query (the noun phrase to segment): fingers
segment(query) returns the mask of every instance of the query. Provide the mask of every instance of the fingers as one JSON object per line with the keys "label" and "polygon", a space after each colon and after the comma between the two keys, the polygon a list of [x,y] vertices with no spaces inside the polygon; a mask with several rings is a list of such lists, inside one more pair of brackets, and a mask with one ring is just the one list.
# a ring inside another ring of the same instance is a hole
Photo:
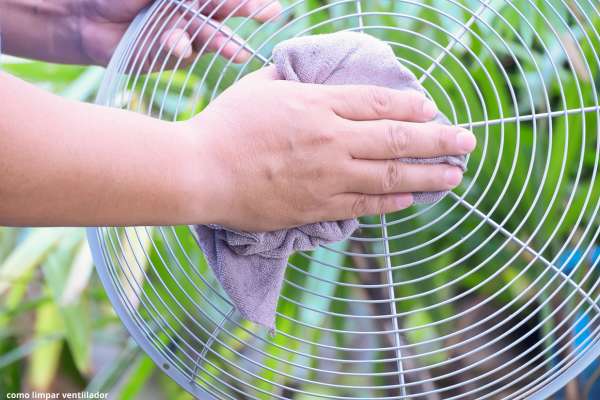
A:
{"label": "fingers", "polygon": [[414,199],[411,193],[403,193],[383,195],[379,196],[375,195],[347,193],[338,195],[332,199],[330,212],[327,214],[331,217],[332,213],[335,220],[341,220],[371,215],[385,214],[405,209],[412,206]]}
{"label": "fingers", "polygon": [[212,26],[205,24],[202,28],[194,41],[196,48],[199,49],[206,43],[208,43],[207,49],[211,52],[219,52],[219,55],[236,63],[242,63],[246,61],[250,58],[251,54],[243,48],[245,41],[238,36],[233,34],[231,30],[225,26],[220,26],[218,33]]}
{"label": "fingers", "polygon": [[388,119],[397,121],[422,122],[430,121],[437,115],[438,111],[434,103],[426,98],[424,94],[413,90],[401,91],[382,87],[354,85],[329,86],[327,90],[329,90],[332,98],[332,107],[335,113],[341,117],[349,120],[360,121]]}
{"label": "fingers", "polygon": [[[245,5],[242,12],[239,13],[239,16],[246,16],[253,15],[253,18],[259,21],[264,22],[277,18],[281,13],[283,9],[279,1],[273,0],[265,0],[255,1],[249,0]],[[256,14],[252,14],[255,12],[256,10]]]}
{"label": "fingers", "polygon": [[161,45],[165,48],[167,52],[171,51],[173,56],[177,58],[183,59],[187,59],[191,57],[193,53],[192,45],[190,36],[186,31],[182,29],[174,28],[175,29],[170,29],[166,32],[164,32],[161,38]]}
{"label": "fingers", "polygon": [[350,176],[342,181],[347,183],[346,190],[349,192],[336,195],[331,200],[327,216],[336,220],[356,218],[363,216],[385,214],[406,209],[413,204],[414,198],[411,192],[443,191],[452,189],[458,185],[462,179],[462,172],[459,168],[446,165],[422,165],[404,164],[399,161],[371,161],[362,160],[354,161],[355,165]]}
{"label": "fingers", "polygon": [[463,177],[463,173],[460,168],[444,164],[409,164],[394,160],[385,161],[353,160],[345,172],[348,175],[339,181],[344,183],[340,190],[347,192],[370,194],[386,194],[404,192],[419,192],[442,191],[450,190],[459,185]]}
{"label": "fingers", "polygon": [[213,15],[213,18],[218,19],[222,19],[231,16],[251,17],[262,23],[277,17],[281,13],[282,7],[279,1],[275,0],[228,0],[223,2],[212,1],[205,5],[202,11],[204,15]]}
{"label": "fingers", "polygon": [[463,155],[472,152],[476,146],[476,137],[469,131],[461,128],[435,123],[422,123],[400,122],[388,120],[380,121],[356,121],[348,123],[348,129],[349,135],[344,140],[352,157],[360,159],[382,160],[409,157],[427,158],[448,155]]}
{"label": "fingers", "polygon": [[[219,55],[236,63],[242,63],[248,60],[252,54],[244,48],[245,41],[237,35],[233,34],[230,28],[214,20],[209,20],[205,17],[199,16],[188,11],[180,11],[178,15],[183,14],[184,18],[171,18],[178,21],[177,26],[173,26],[164,33],[161,38],[161,43],[167,51],[172,51],[173,56],[185,60],[191,58],[194,52],[200,52],[203,48],[205,52],[219,52]],[[281,7],[278,1],[268,0],[255,0],[251,1],[245,1],[235,13],[236,16],[248,16],[253,15],[257,20],[266,21],[279,14]],[[211,2],[206,5],[202,5],[201,9],[203,16],[210,15],[216,19],[230,15],[240,2],[236,1],[229,1],[216,6]],[[185,33],[183,28],[187,28]]]}
{"label": "fingers", "polygon": [[[189,32],[195,32],[193,43],[197,52],[205,48],[205,51],[212,52],[219,52],[219,55],[236,63],[242,63],[248,60],[251,54],[243,48],[244,40],[232,33],[231,29],[224,25],[212,24],[202,19],[195,18],[191,20]],[[219,26],[218,30],[213,26]]]}
{"label": "fingers", "polygon": [[[205,52],[219,52],[219,55],[236,63],[242,63],[248,60],[252,54],[244,48],[244,40],[232,33],[231,29],[215,20],[226,17],[232,14],[236,16],[251,16],[260,21],[266,21],[278,16],[282,9],[280,2],[273,0],[229,0],[225,2],[210,2],[202,4],[199,8],[203,16],[197,15],[187,9],[183,9],[170,16],[169,26],[159,38],[160,51],[165,54],[171,52],[174,59],[169,61],[169,66],[178,59],[185,61],[191,59],[194,53],[204,49]],[[205,15],[211,15],[213,20],[209,21]]]}

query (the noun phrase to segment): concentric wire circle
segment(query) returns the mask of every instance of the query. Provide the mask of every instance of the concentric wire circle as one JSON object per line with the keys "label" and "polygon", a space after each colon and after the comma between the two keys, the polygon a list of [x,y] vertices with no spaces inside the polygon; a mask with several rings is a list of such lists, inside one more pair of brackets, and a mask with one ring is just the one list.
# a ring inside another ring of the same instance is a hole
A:
{"label": "concentric wire circle", "polygon": [[[239,399],[335,399],[497,399],[546,398],[573,379],[600,355],[599,288],[600,183],[598,177],[600,147],[598,84],[600,72],[600,7],[592,0],[528,0],[337,1],[287,0],[281,15],[266,24],[233,17],[244,1],[218,22],[226,6],[217,2],[162,0],[139,16],[126,34],[109,67],[97,100],[100,104],[132,110],[167,120],[188,119],[246,74],[270,63],[271,49],[282,40],[298,36],[349,30],[366,32],[389,43],[402,63],[417,75],[430,96],[453,123],[475,131],[480,147],[471,156],[464,184],[437,204],[361,220],[361,228],[349,240],[291,256],[278,308],[278,335],[273,338],[238,316],[207,265],[188,227],[90,228],[89,239],[101,278],[115,309],[134,338],[165,372],[198,398]],[[158,40],[175,26],[205,39],[190,62],[178,58]],[[219,56],[232,43],[252,56],[239,66]],[[222,23],[232,29],[224,41],[216,35]]]}

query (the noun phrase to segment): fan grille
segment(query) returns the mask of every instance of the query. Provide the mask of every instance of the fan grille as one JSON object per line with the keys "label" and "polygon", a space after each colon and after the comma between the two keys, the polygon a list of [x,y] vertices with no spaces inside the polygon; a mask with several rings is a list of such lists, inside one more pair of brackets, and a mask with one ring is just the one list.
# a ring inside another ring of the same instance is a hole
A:
{"label": "fan grille", "polygon": [[598,254],[600,187],[597,177],[600,151],[598,87],[600,63],[600,12],[595,1],[506,0],[362,1],[288,1],[278,20],[262,26],[248,19],[225,18],[223,22],[245,41],[231,37],[253,55],[249,61],[239,66],[218,57],[226,43],[213,55],[201,49],[188,66],[158,44],[158,37],[175,23],[197,34],[207,26],[220,27],[209,18],[218,12],[220,5],[208,12],[203,3],[162,0],[138,17],[124,38],[108,69],[97,101],[101,104],[132,110],[166,120],[186,120],[245,74],[269,63],[272,48],[281,41],[296,36],[345,30],[364,31],[391,44],[399,60],[417,75],[429,94],[452,122],[476,132],[480,145],[470,158],[464,184],[439,203],[361,220],[361,228],[347,241],[291,256],[278,309],[278,335],[274,338],[239,317],[206,264],[188,227],[93,228],[88,233],[100,277],[116,310],[134,338],[165,372],[195,396],[234,399],[290,398],[439,399],[547,398],[595,360],[600,352]]}

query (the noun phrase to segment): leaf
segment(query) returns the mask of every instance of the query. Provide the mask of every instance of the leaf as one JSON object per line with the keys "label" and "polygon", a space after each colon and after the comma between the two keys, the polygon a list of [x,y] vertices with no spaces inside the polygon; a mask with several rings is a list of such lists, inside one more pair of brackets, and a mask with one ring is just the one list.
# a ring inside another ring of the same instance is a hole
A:
{"label": "leaf", "polygon": [[104,70],[99,67],[89,67],[62,92],[62,97],[82,101],[92,98],[99,87],[104,75]]}
{"label": "leaf", "polygon": [[[26,293],[28,288],[28,285],[14,285],[7,294],[3,311],[0,315],[0,328],[7,326],[11,321],[12,317],[22,312],[28,311],[32,308],[36,308],[37,304],[34,302],[24,301],[22,300]],[[30,272],[27,277],[23,277],[23,281],[30,281],[32,275]],[[41,302],[46,301],[46,298],[41,298]]]}
{"label": "leaf", "polygon": [[78,66],[68,66],[20,59],[12,58],[10,61],[2,64],[3,70],[27,81],[34,83],[43,88],[56,92],[63,90],[69,86],[86,68]]}
{"label": "leaf", "polygon": [[126,227],[121,237],[119,252],[119,262],[121,266],[121,284],[125,292],[125,296],[134,308],[138,307],[140,300],[140,295],[143,285],[145,272],[148,265],[148,259],[147,255],[152,243],[151,239],[153,228],[131,227]]}
{"label": "leaf", "polygon": [[61,300],[68,278],[73,272],[75,253],[85,243],[84,239],[85,235],[83,229],[75,229],[70,231],[69,235],[65,236],[53,253],[49,255],[47,260],[42,267],[47,285],[51,292],[53,300],[59,311],[59,318],[63,321],[65,332],[65,337],[76,366],[80,373],[86,375],[90,370],[90,344],[91,340],[89,329],[90,323],[88,314],[80,303],[61,304]]}
{"label": "leaf", "polygon": [[40,264],[68,230],[65,228],[41,228],[32,231],[26,238],[8,257],[0,266],[0,295],[6,292],[11,285],[20,284],[24,284],[27,282],[19,281],[22,278],[28,278],[33,269]]}
{"label": "leaf", "polygon": [[4,227],[0,227],[0,262],[2,262],[8,255],[16,244],[19,230],[20,229]]}
{"label": "leaf", "polygon": [[73,259],[75,250],[84,239],[84,234],[83,230],[71,230],[68,235],[65,235],[51,254],[49,254],[42,268],[47,283],[51,293],[55,299],[59,299],[62,295],[69,271],[69,268]]}
{"label": "leaf", "polygon": [[156,368],[154,362],[147,356],[141,356],[137,362],[132,372],[128,375],[125,383],[121,391],[119,398],[123,400],[135,400],[140,392],[148,382]]}
{"label": "leaf", "polygon": [[15,393],[21,390],[22,379],[21,378],[23,365],[20,361],[21,357],[17,357],[15,361],[10,361],[11,355],[21,349],[15,337],[0,337],[0,398],[7,398],[9,393]]}
{"label": "leaf", "polygon": [[[58,371],[62,341],[56,340],[52,340],[40,345],[31,353],[27,379],[29,385],[33,390],[42,391],[47,391],[52,383]],[[38,340],[43,340],[49,337],[62,334],[63,330],[63,325],[56,306],[51,302],[46,302],[38,308],[36,315],[35,330],[34,337]]]}
{"label": "leaf", "polygon": [[32,354],[37,347],[47,344],[49,341],[53,341],[61,339],[61,335],[55,335],[53,336],[30,340],[21,345],[16,342],[12,343],[12,347],[11,350],[5,351],[0,356],[0,371],[5,368],[16,363]]}
{"label": "leaf", "polygon": [[108,392],[118,383],[120,379],[135,362],[135,360],[141,357],[142,351],[132,338],[129,340],[115,361],[107,365],[95,375],[93,379],[88,384],[86,388],[86,392]]}
{"label": "leaf", "polygon": [[93,262],[91,253],[88,245],[86,241],[82,241],[81,245],[73,261],[70,271],[63,289],[61,297],[59,301],[60,305],[68,305],[77,302],[83,291],[87,288],[93,269]]}

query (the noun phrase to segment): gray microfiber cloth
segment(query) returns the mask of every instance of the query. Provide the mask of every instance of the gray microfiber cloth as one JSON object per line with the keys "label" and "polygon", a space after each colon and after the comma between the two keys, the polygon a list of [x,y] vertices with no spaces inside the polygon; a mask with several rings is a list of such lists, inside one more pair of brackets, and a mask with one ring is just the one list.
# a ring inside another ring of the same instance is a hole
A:
{"label": "gray microfiber cloth", "polygon": [[[271,333],[275,333],[275,318],[277,304],[289,256],[296,251],[308,251],[322,245],[347,239],[358,227],[358,220],[316,223],[285,230],[263,233],[239,232],[215,225],[195,225],[193,230],[209,264],[230,299],[244,318],[269,328]],[[424,91],[412,73],[398,62],[391,48],[383,42],[366,34],[344,32],[334,34],[303,37],[285,41],[274,49],[273,58],[279,74],[283,79],[300,82],[334,85],[355,84],[376,85],[402,90]],[[431,164],[446,163],[465,169],[465,158],[461,156],[446,156],[428,159],[400,159],[407,163]],[[448,192],[430,192],[426,193],[414,193],[415,203],[432,203],[441,199]],[[444,115],[440,114],[434,119],[441,123],[450,124]]]}
{"label": "gray microfiber cloth", "polygon": [[210,267],[235,306],[244,318],[268,328],[271,334],[275,334],[275,318],[277,304],[283,281],[288,258],[293,252],[313,250],[322,244],[338,242],[347,238],[359,227],[356,219],[336,222],[324,222],[306,225],[286,230],[262,233],[241,232],[214,225],[195,225],[193,230]]}

